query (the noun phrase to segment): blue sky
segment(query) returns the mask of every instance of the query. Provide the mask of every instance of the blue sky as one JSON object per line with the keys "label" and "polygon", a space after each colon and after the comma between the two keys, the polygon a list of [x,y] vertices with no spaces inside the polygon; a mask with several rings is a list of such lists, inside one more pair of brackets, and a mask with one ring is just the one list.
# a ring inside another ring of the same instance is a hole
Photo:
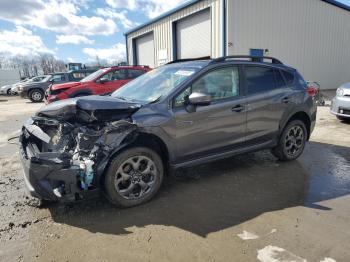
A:
{"label": "blue sky", "polygon": [[[39,54],[43,52],[49,53],[67,62],[71,61],[78,62],[91,62],[95,60],[97,55],[102,59],[110,61],[122,60],[125,56],[125,43],[124,32],[157,16],[189,0],[100,0],[96,1],[90,0],[0,0],[0,57],[23,55],[27,56]],[[350,6],[350,0],[341,0],[339,1]]]}

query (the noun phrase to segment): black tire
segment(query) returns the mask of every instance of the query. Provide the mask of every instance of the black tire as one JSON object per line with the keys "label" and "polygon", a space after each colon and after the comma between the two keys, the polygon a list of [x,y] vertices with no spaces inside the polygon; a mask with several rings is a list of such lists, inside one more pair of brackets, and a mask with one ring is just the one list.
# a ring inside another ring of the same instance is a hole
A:
{"label": "black tire", "polygon": [[341,116],[336,116],[338,120],[346,122],[350,122],[350,118],[343,117]]}
{"label": "black tire", "polygon": [[34,90],[30,90],[28,96],[30,100],[34,103],[42,102],[44,98],[44,92],[42,90],[38,89],[32,89]]}
{"label": "black tire", "polygon": [[277,146],[271,150],[273,155],[282,161],[289,161],[297,159],[303,152],[304,150],[308,134],[307,135],[307,130],[304,122],[299,120],[293,120],[287,124],[282,133],[279,139]]}
{"label": "black tire", "polygon": [[111,203],[120,207],[130,207],[142,204],[153,198],[160,189],[164,175],[164,170],[163,163],[159,155],[152,150],[144,147],[132,147],[122,152],[113,159],[106,173],[104,181],[104,188],[106,196]]}
{"label": "black tire", "polygon": [[9,88],[6,92],[8,96],[12,95],[11,90],[11,88]]}

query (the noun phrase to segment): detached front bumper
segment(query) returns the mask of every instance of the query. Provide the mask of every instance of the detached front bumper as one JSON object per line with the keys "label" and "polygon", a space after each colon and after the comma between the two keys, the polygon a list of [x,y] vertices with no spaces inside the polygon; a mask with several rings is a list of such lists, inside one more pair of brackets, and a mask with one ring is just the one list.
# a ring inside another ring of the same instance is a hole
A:
{"label": "detached front bumper", "polygon": [[330,112],[335,115],[338,116],[348,118],[350,118],[350,97],[345,97],[347,96],[341,97],[335,96],[332,101],[331,106]]}
{"label": "detached front bumper", "polygon": [[61,155],[58,153],[41,153],[35,144],[31,143],[31,135],[26,130],[24,126],[20,138],[20,156],[23,169],[25,184],[27,189],[32,196],[36,198],[53,201],[64,200],[70,201],[75,199],[75,194],[79,193],[77,177],[79,176],[79,169],[76,167],[66,167],[66,162],[60,159]]}

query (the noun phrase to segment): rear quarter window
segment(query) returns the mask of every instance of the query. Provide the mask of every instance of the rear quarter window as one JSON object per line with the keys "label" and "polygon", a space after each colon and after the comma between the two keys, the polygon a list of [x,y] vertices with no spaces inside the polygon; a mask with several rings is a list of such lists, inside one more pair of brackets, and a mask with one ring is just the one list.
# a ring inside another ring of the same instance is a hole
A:
{"label": "rear quarter window", "polygon": [[286,83],[280,71],[281,70],[276,69],[274,70],[275,76],[275,87],[278,88],[282,88],[286,86]]}
{"label": "rear quarter window", "polygon": [[285,71],[286,70],[281,70],[283,76],[287,84],[288,85],[292,85],[294,82],[295,78],[294,73]]}

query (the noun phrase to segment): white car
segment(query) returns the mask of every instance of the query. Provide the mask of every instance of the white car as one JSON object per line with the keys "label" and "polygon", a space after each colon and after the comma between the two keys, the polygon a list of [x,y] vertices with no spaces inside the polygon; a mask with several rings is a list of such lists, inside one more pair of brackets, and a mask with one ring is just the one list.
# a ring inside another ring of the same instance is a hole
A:
{"label": "white car", "polygon": [[23,80],[22,80],[19,82],[14,84],[2,86],[0,89],[0,94],[5,95],[9,95],[13,94],[12,91],[12,87],[15,87],[13,86],[18,85],[29,81],[30,79],[31,78],[27,78]]}
{"label": "white car", "polygon": [[333,98],[331,106],[331,113],[335,115],[336,115],[339,120],[350,120],[350,83],[346,83],[339,87],[337,90],[336,96]]}
{"label": "white car", "polygon": [[12,85],[5,85],[1,87],[0,88],[0,94],[5,95],[10,95],[11,93],[11,89]]}

